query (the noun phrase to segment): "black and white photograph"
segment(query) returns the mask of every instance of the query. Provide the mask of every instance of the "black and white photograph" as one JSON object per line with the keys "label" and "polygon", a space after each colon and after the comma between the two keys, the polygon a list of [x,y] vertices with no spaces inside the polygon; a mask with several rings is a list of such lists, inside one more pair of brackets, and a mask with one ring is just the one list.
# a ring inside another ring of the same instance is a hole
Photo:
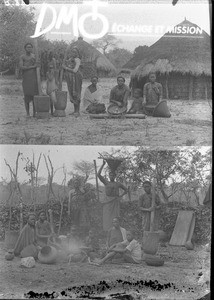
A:
{"label": "black and white photograph", "polygon": [[[141,147],[79,146],[24,146],[15,145],[1,147],[1,208],[0,238],[5,238],[0,251],[2,276],[2,298],[30,297],[30,290],[34,296],[47,292],[58,299],[66,299],[87,298],[100,297],[104,299],[111,294],[124,293],[121,281],[129,282],[130,286],[126,284],[125,293],[136,299],[199,299],[209,291],[210,283],[211,209],[211,147],[198,148],[186,147],[179,150],[145,150]],[[139,286],[135,287],[137,281]]]}
{"label": "black and white photograph", "polygon": [[2,5],[1,16],[1,81],[0,98],[1,104],[0,143],[5,144],[117,145],[134,145],[154,147],[193,146],[211,146],[212,107],[211,98],[211,65],[210,20],[209,1],[180,1],[175,5],[169,0],[152,3],[143,0],[134,2],[132,6],[125,1],[110,1],[69,1],[61,4],[47,1],[42,4],[15,6]]}
{"label": "black and white photograph", "polygon": [[138,300],[171,299],[210,300],[212,291],[211,277],[212,219],[212,87],[212,1],[202,0],[0,0],[0,299],[99,299]]}

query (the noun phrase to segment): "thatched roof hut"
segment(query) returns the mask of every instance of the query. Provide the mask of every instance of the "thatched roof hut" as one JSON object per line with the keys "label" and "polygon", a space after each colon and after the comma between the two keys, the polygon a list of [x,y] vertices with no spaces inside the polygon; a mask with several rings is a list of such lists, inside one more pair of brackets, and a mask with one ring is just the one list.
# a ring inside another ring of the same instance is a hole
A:
{"label": "thatched roof hut", "polygon": [[147,80],[148,75],[150,71],[155,71],[157,75],[157,80],[162,83],[164,92],[164,97],[172,99],[204,99],[211,98],[211,53],[210,36],[204,31],[201,28],[185,19],[183,22],[175,26],[173,30],[175,32],[168,32],[149,48],[146,54],[140,64],[132,73],[132,84],[133,88],[138,87],[142,87]]}
{"label": "thatched roof hut", "polygon": [[83,69],[83,74],[84,78],[89,78],[93,75],[97,75],[101,77],[111,76],[116,74],[116,69],[112,63],[107,59],[105,55],[104,55],[91,45],[85,41],[84,41],[82,37],[79,37],[77,41],[71,44],[73,45],[70,46],[76,46],[80,51],[82,57],[81,61]]}

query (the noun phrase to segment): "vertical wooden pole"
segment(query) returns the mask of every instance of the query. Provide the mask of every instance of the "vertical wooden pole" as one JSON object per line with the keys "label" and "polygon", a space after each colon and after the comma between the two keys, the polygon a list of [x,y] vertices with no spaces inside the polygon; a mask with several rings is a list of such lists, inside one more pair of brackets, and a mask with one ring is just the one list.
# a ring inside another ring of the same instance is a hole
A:
{"label": "vertical wooden pole", "polygon": [[[38,66],[36,69],[37,79],[38,91],[39,95],[42,95],[41,84],[40,69]],[[39,59],[38,44],[38,42],[36,38],[34,40],[35,54],[36,60],[38,63]]]}
{"label": "vertical wooden pole", "polygon": [[205,77],[205,100],[209,99],[208,98],[208,89],[206,79]]}
{"label": "vertical wooden pole", "polygon": [[194,76],[190,75],[189,86],[189,100],[192,100],[193,98],[193,77]]}
{"label": "vertical wooden pole", "polygon": [[100,200],[99,197],[99,187],[98,183],[97,170],[96,160],[92,161],[94,162],[95,173],[96,181],[96,187],[98,202]]}
{"label": "vertical wooden pole", "polygon": [[166,75],[165,87],[166,91],[166,99],[168,100],[169,99],[169,95],[168,84],[168,75]]}
{"label": "vertical wooden pole", "polygon": [[[150,226],[150,232],[153,232],[154,230],[154,224],[155,210],[151,211]],[[152,183],[152,207],[156,206],[155,205],[155,178]]]}
{"label": "vertical wooden pole", "polygon": [[[59,82],[59,90],[62,91],[62,84],[63,78],[64,70],[65,69],[61,68]],[[65,52],[62,64],[65,64],[65,60],[66,62],[68,52],[70,45],[68,45]]]}

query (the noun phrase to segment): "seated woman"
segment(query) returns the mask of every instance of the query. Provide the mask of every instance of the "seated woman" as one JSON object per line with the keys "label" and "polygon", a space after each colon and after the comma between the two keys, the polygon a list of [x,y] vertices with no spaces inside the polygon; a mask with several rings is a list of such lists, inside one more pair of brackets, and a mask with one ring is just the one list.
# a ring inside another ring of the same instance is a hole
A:
{"label": "seated woman", "polygon": [[109,260],[113,258],[118,254],[120,254],[121,258],[122,258],[123,262],[128,263],[132,263],[137,264],[141,262],[141,247],[139,243],[134,239],[134,233],[131,229],[131,231],[127,231],[127,240],[112,246],[109,250],[109,252],[103,259],[99,261],[98,265],[100,265]]}
{"label": "seated woman", "polygon": [[110,104],[114,104],[121,108],[123,107],[127,108],[127,103],[130,92],[129,88],[128,87],[125,83],[125,78],[122,76],[118,76],[117,79],[117,85],[114,87],[112,89],[110,93],[110,98],[109,100]]}
{"label": "seated woman", "polygon": [[118,244],[119,243],[127,240],[126,233],[126,232],[125,228],[121,227],[118,218],[114,218],[112,222],[113,227],[109,229],[107,236],[107,249],[108,249],[114,245]]}
{"label": "seated woman", "polygon": [[[22,255],[24,251],[30,253],[27,256],[32,256],[36,258],[36,257],[38,253],[38,248],[36,236],[35,225],[35,214],[33,213],[29,213],[27,221],[27,223],[23,228],[21,231],[17,241],[15,247],[13,251],[15,256],[17,256],[21,255],[21,257],[23,257],[27,255]],[[24,250],[27,249],[27,251]]]}
{"label": "seated woman", "polygon": [[133,95],[133,101],[131,107],[128,112],[128,114],[140,114],[144,112],[143,106],[143,102],[142,91],[141,89],[135,89]]}
{"label": "seated woman", "polygon": [[91,79],[91,85],[88,86],[85,91],[83,98],[83,105],[84,109],[86,112],[94,114],[105,113],[106,109],[104,104],[100,102],[102,102],[102,93],[101,88],[98,84],[97,86],[98,81],[98,77],[97,76],[93,76]]}
{"label": "seated woman", "polygon": [[41,211],[39,214],[39,219],[36,223],[35,228],[36,229],[37,243],[41,246],[46,246],[50,238],[53,235],[50,224],[46,219],[46,215],[45,211]]}

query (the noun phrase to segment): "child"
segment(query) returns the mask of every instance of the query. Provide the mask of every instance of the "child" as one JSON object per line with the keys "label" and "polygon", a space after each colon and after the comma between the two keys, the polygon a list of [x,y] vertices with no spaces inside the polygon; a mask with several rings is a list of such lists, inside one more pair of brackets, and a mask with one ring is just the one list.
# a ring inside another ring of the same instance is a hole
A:
{"label": "child", "polygon": [[85,245],[88,249],[85,250],[86,253],[88,257],[92,260],[99,257],[99,249],[100,251],[99,243],[95,234],[95,232],[92,228],[89,232],[89,234],[85,241]]}
{"label": "child", "polygon": [[69,258],[69,263],[72,262],[78,262],[82,260],[85,255],[82,251],[81,248],[83,245],[83,243],[79,237],[77,232],[77,228],[74,224],[71,228],[70,234],[67,235],[67,246]]}
{"label": "child", "polygon": [[156,81],[156,75],[154,72],[150,72],[149,75],[149,82],[144,85],[143,92],[143,96],[145,112],[149,114],[151,113],[151,114],[153,113],[153,109],[151,108],[152,112],[149,112],[148,106],[153,108],[162,100],[163,89],[161,84],[157,82]]}
{"label": "child", "polygon": [[56,96],[56,92],[58,89],[58,83],[56,77],[56,70],[55,66],[53,62],[52,62],[50,63],[49,63],[47,75],[47,93],[50,97],[51,109],[51,113],[53,116],[53,106],[56,102],[57,100]]}
{"label": "child", "polygon": [[143,113],[143,103],[142,90],[140,89],[135,89],[134,92],[133,96],[134,100],[132,104],[130,110],[129,108],[128,114],[139,114]]}
{"label": "child", "polygon": [[97,264],[99,265],[103,264],[106,261],[114,257],[117,253],[121,254],[122,259],[123,257],[123,262],[137,264],[141,262],[141,247],[139,243],[134,239],[134,234],[133,230],[129,230],[131,231],[127,231],[127,241],[122,242],[112,246],[111,248],[110,246],[109,253]]}

